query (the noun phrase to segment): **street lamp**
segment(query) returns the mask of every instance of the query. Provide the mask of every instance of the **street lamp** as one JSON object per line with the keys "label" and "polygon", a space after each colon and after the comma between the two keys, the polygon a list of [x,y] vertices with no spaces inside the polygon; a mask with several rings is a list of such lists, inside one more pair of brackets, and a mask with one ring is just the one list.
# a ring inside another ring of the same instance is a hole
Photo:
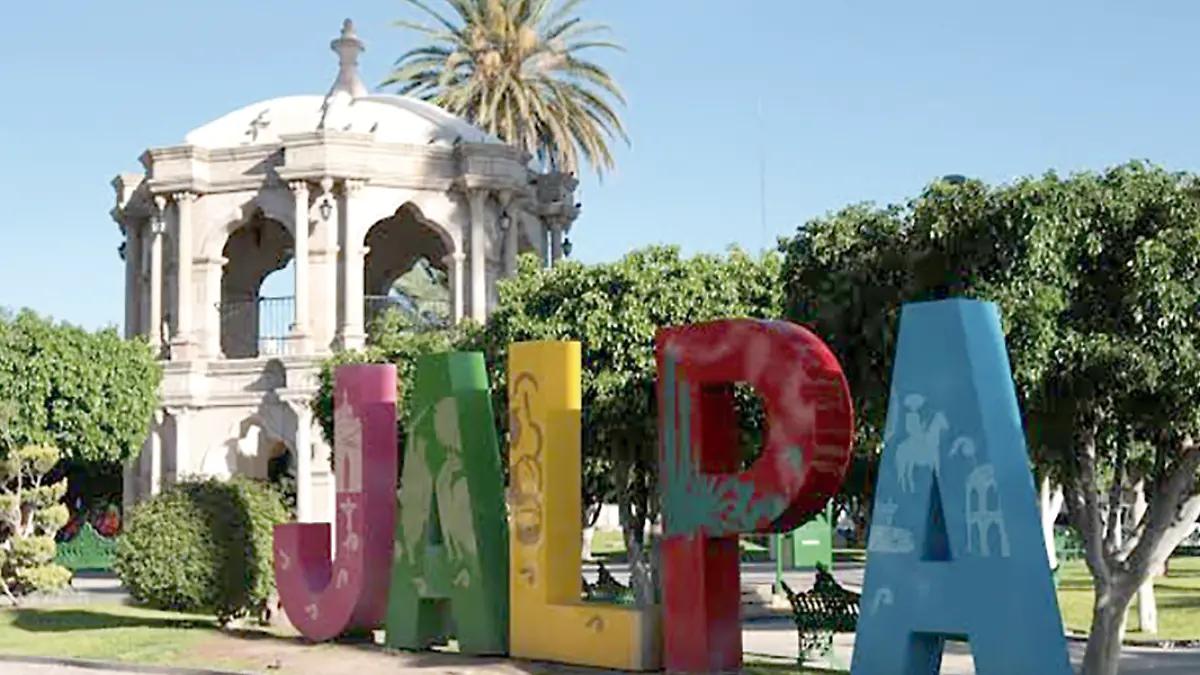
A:
{"label": "street lamp", "polygon": [[562,248],[563,256],[569,258],[573,247],[572,243],[569,238],[564,238],[564,243],[563,241]]}
{"label": "street lamp", "polygon": [[332,208],[333,208],[331,200],[327,197],[325,197],[318,207],[319,213],[323,221],[328,221],[332,214]]}

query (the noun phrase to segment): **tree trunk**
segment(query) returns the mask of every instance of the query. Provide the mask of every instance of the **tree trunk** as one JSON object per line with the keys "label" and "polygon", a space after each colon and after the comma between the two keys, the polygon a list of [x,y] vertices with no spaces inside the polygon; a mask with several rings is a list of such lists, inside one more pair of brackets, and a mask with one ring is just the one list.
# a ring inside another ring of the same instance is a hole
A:
{"label": "tree trunk", "polygon": [[594,538],[595,530],[592,526],[582,529],[581,554],[582,560],[587,561],[593,561],[592,548],[592,543]]}
{"label": "tree trunk", "polygon": [[865,549],[867,545],[872,504],[868,500],[860,499],[855,502],[854,508],[851,511],[851,518],[854,524],[854,537],[853,548]]}
{"label": "tree trunk", "polygon": [[584,509],[583,515],[583,528],[581,531],[581,556],[583,560],[590,561],[593,559],[592,550],[592,544],[595,533],[595,525],[599,518],[602,504],[593,504]]}
{"label": "tree trunk", "polygon": [[1048,560],[1052,570],[1057,569],[1059,562],[1057,556],[1054,525],[1063,507],[1064,495],[1061,485],[1053,486],[1048,476],[1042,478],[1040,491],[1042,526]]}
{"label": "tree trunk", "polygon": [[1132,592],[1123,588],[1120,581],[1096,588],[1092,624],[1081,671],[1082,675],[1117,675],[1118,671],[1125,620],[1132,597]]}
{"label": "tree trunk", "polygon": [[[1140,632],[1153,634],[1158,632],[1156,597],[1154,593],[1154,579],[1163,570],[1153,569],[1145,581],[1139,587],[1137,592],[1138,624]],[[1132,519],[1135,528],[1145,516],[1148,506],[1145,494],[1145,480],[1139,480],[1135,486]]]}
{"label": "tree trunk", "polygon": [[[630,486],[632,476],[626,473],[618,475],[619,485],[625,486],[617,493],[617,502],[623,538],[626,548],[630,570],[630,585],[633,590],[639,606],[648,606],[653,604],[654,592],[654,576],[643,545],[646,528],[646,508],[636,508],[634,503],[635,491]],[[633,472],[631,466],[627,472]]]}

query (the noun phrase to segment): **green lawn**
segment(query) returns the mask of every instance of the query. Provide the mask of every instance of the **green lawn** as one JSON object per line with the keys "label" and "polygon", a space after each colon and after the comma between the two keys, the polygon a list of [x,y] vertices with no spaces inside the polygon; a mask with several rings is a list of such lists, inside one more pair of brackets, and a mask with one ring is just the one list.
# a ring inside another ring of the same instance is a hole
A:
{"label": "green lawn", "polygon": [[825,669],[819,670],[810,669],[788,664],[763,663],[745,662],[741,672],[745,675],[809,675],[837,673],[846,673],[849,671],[837,671]]}
{"label": "green lawn", "polygon": [[[0,609],[0,653],[154,665],[188,666],[251,673],[280,672],[307,675],[330,672],[338,660],[337,649],[355,650],[353,646],[342,647],[335,645],[304,646],[285,636],[264,631],[239,639],[216,630],[212,617],[179,614],[113,605],[93,606]],[[820,672],[788,664],[754,662],[750,660],[742,672],[754,675],[808,675]],[[227,653],[238,653],[237,644],[254,646],[253,656],[241,652],[241,659],[219,656],[224,644]],[[278,660],[275,655],[282,655],[288,665],[277,671],[267,664]],[[394,663],[398,657],[380,652],[376,655],[380,661]],[[301,666],[298,660],[311,662]],[[265,643],[276,645],[279,651]]]}
{"label": "green lawn", "polygon": [[[150,664],[166,664],[261,672],[264,660],[258,653],[253,660],[245,660],[248,653],[221,649],[219,645],[250,644],[217,631],[211,617],[160,612],[123,606],[88,606],[0,609],[0,653]],[[1129,638],[1200,639],[1200,557],[1181,557],[1171,560],[1170,575],[1156,580],[1160,630],[1156,636],[1144,635],[1137,630],[1136,607],[1131,609]],[[1063,564],[1060,580],[1059,601],[1068,629],[1085,633],[1089,627],[1092,598],[1090,579],[1082,562],[1075,561]],[[820,672],[785,664],[756,662],[750,656],[744,672],[759,675],[797,675]],[[303,649],[304,659],[316,656],[324,647],[302,647],[292,642],[291,650]],[[264,631],[261,637],[281,637]],[[275,640],[251,640],[263,645]],[[289,642],[281,638],[279,645]]]}
{"label": "green lawn", "polygon": [[[1170,575],[1155,580],[1159,630],[1158,634],[1147,634],[1140,632],[1137,622],[1136,600],[1131,608],[1128,621],[1128,639],[1200,639],[1200,557],[1175,557],[1170,560]],[[1073,561],[1062,564],[1058,596],[1065,623],[1069,630],[1086,633],[1090,628],[1093,593],[1090,576],[1083,561]]]}
{"label": "green lawn", "polygon": [[[602,531],[595,533],[592,543],[592,553],[594,558],[607,562],[623,562],[628,558],[622,535],[619,531]],[[767,561],[769,557],[769,550],[767,546],[753,540],[744,537],[739,540],[743,561]]]}
{"label": "green lawn", "polygon": [[[0,609],[0,653],[165,665],[201,665],[201,660],[192,654],[198,647],[218,634],[212,618],[154,611],[117,605]],[[212,667],[242,668],[244,664],[233,662],[216,662],[210,656],[202,660]]]}

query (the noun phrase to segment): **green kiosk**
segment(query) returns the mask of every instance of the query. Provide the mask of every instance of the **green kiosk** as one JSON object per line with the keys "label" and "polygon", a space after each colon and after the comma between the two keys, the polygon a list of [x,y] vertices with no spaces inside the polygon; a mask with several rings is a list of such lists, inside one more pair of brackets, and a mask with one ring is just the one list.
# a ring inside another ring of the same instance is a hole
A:
{"label": "green kiosk", "polygon": [[777,583],[785,570],[814,570],[818,564],[832,570],[833,530],[832,522],[833,510],[831,503],[823,513],[819,514],[807,523],[790,532],[777,534],[772,537],[772,549],[771,554],[775,562]]}

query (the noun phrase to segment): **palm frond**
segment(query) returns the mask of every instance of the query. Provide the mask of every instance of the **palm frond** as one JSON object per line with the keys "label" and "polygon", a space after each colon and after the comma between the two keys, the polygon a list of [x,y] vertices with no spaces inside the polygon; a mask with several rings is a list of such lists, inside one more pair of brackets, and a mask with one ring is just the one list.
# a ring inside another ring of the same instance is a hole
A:
{"label": "palm frond", "polygon": [[630,142],[616,107],[625,105],[626,98],[610,74],[599,64],[582,56],[584,50],[624,50],[620,43],[597,36],[611,29],[606,24],[585,20],[575,15],[583,0],[441,0],[451,10],[445,15],[422,0],[405,0],[431,18],[435,25],[399,20],[394,25],[420,35],[425,42],[401,55],[383,85],[396,86],[399,93],[426,99],[524,151],[544,167],[573,172],[584,162],[602,176],[616,164],[609,143],[618,139]]}

